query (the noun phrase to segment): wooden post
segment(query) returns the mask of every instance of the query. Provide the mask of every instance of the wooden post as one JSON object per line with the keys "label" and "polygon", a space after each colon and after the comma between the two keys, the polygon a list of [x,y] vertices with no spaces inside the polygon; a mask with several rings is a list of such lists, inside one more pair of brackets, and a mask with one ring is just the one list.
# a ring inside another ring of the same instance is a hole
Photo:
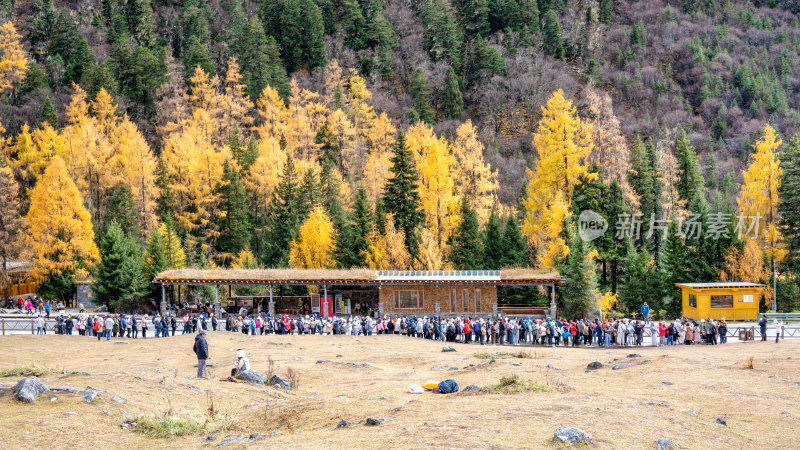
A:
{"label": "wooden post", "polygon": [[165,305],[166,299],[166,291],[165,286],[163,283],[161,286],[161,301],[160,308],[159,308],[162,315],[165,313],[166,309],[165,310],[166,304]]}
{"label": "wooden post", "polygon": [[34,320],[35,319],[31,318],[31,334],[34,335],[35,333],[35,327]]}
{"label": "wooden post", "polygon": [[[327,304],[328,306],[327,299],[327,285],[323,285],[323,296],[326,307],[326,313],[327,311]],[[323,317],[325,316],[323,316],[322,304],[320,304],[320,316]]]}
{"label": "wooden post", "polygon": [[0,319],[0,323],[2,324],[2,335],[5,336],[5,319]]}
{"label": "wooden post", "polygon": [[221,315],[220,306],[221,308],[219,297],[220,286],[216,284],[215,289],[215,303],[214,308],[215,314],[218,320],[221,319]]}
{"label": "wooden post", "polygon": [[271,317],[275,315],[275,305],[273,297],[273,289],[272,285],[269,285],[269,297],[268,312],[270,316]]}

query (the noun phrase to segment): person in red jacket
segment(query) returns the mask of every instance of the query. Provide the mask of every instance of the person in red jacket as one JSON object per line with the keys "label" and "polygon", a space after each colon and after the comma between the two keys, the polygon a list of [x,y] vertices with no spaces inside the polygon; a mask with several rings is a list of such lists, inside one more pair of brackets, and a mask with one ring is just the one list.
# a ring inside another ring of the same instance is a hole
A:
{"label": "person in red jacket", "polygon": [[469,343],[471,339],[471,330],[469,321],[468,317],[465,321],[463,331],[464,329],[464,343]]}

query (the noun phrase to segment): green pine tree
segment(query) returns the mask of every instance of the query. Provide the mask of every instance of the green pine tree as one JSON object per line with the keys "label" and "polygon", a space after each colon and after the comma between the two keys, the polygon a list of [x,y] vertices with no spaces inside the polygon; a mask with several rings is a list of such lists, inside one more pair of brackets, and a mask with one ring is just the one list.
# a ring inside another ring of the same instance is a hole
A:
{"label": "green pine tree", "polygon": [[311,68],[324,66],[326,62],[326,52],[324,39],[325,29],[322,12],[317,4],[312,0],[276,0],[261,3],[261,19],[264,25],[264,31],[269,35],[274,37],[280,49],[280,54],[288,73],[292,73],[301,68]]}
{"label": "green pine tree", "polygon": [[398,131],[393,157],[391,159],[392,166],[391,171],[392,175],[385,185],[383,202],[387,212],[393,214],[396,227],[404,232],[406,246],[412,258],[416,258],[418,254],[419,239],[419,228],[424,220],[420,207],[420,200],[417,188],[418,174],[411,152],[406,146],[405,137],[402,131]]}
{"label": "green pine tree", "polygon": [[55,129],[59,129],[60,127],[59,121],[57,115],[53,106],[49,95],[47,95],[42,110],[40,118],[40,124],[48,123]]}
{"label": "green pine tree", "polygon": [[[800,227],[797,226],[800,222],[800,138],[796,134],[785,146],[782,153],[780,165],[783,170],[783,175],[779,189],[779,194],[781,201],[778,207],[780,218],[778,225],[787,248],[787,254],[784,265],[787,276],[785,281],[779,281],[779,294],[786,293],[778,302],[779,308],[788,311],[796,307],[797,295],[793,299],[789,294],[800,290]],[[788,286],[780,287],[783,283]],[[792,303],[790,306],[787,301]]]}
{"label": "green pine tree", "polygon": [[529,265],[529,261],[526,244],[516,219],[512,213],[506,223],[502,240],[502,250],[501,267],[525,267]]}
{"label": "green pine tree", "polygon": [[467,38],[471,38],[477,36],[487,36],[490,30],[489,23],[489,6],[487,0],[461,0],[461,15],[462,25],[466,33]]}
{"label": "green pine tree", "polygon": [[270,204],[269,224],[266,234],[266,250],[264,255],[257,255],[262,259],[262,263],[268,267],[287,267],[290,245],[296,236],[301,222],[298,214],[299,190],[296,180],[297,175],[292,157],[287,157],[287,160]]}
{"label": "green pine tree", "polygon": [[448,68],[446,83],[446,89],[444,95],[444,108],[445,114],[448,118],[459,119],[462,117],[464,106],[463,98],[458,79],[452,67]]}
{"label": "green pine tree", "polygon": [[215,74],[215,69],[210,57],[206,49],[196,36],[192,36],[189,41],[184,56],[184,62],[186,69],[186,78],[188,79],[193,75],[195,68],[199,66],[202,69],[208,74],[213,77]]}
{"label": "green pine tree", "polygon": [[491,270],[498,270],[502,268],[502,263],[504,258],[503,239],[500,221],[493,209],[486,225],[483,247],[484,251],[483,258],[483,268]]}
{"label": "green pine tree", "polygon": [[320,190],[314,172],[312,168],[308,168],[303,175],[299,191],[298,210],[298,216],[301,223],[307,218],[310,212],[316,205],[320,203]]}
{"label": "green pine tree", "polygon": [[415,71],[409,89],[409,94],[411,95],[413,102],[413,108],[419,116],[420,120],[429,124],[433,124],[433,114],[431,106],[431,94],[428,88],[428,82],[424,72],[419,66]]}
{"label": "green pine tree", "polygon": [[93,275],[93,290],[97,301],[108,306],[119,302],[128,287],[124,282],[124,271],[126,261],[134,257],[135,246],[124,233],[118,224],[112,223],[108,228],[105,234],[98,242],[101,258],[100,263],[95,267]]}
{"label": "green pine tree", "polygon": [[562,40],[561,27],[556,12],[551,9],[544,14],[543,21],[543,48],[545,53],[558,59],[564,59],[564,49]]}
{"label": "green pine tree", "polygon": [[158,193],[156,200],[156,214],[161,221],[165,221],[170,217],[174,217],[174,198],[170,184],[169,172],[163,159],[159,158],[157,162],[156,170],[155,174],[156,178],[155,182]]}
{"label": "green pine tree", "polygon": [[461,222],[454,232],[448,239],[450,250],[449,258],[455,269],[462,270],[478,268],[483,268],[483,255],[484,251],[483,240],[478,223],[476,214],[465,198],[461,203]]}
{"label": "green pine tree", "polygon": [[675,283],[687,282],[687,272],[686,249],[680,233],[678,222],[674,217],[669,223],[664,244],[660,254],[658,263],[662,285],[663,309],[667,311],[667,316],[671,318],[680,317],[682,309],[682,299],[680,290],[675,285]]}
{"label": "green pine tree", "polygon": [[216,187],[216,193],[220,198],[217,208],[216,225],[219,232],[215,246],[216,250],[224,255],[223,261],[227,263],[249,245],[252,227],[250,210],[247,200],[246,194],[239,177],[239,173],[226,160],[223,167],[223,176],[221,181]]}
{"label": "green pine tree", "polygon": [[276,88],[283,98],[289,98],[289,81],[281,59],[278,45],[274,37],[266,35],[261,21],[256,17],[252,17],[245,25],[237,36],[232,46],[241,67],[242,80],[246,86],[246,92],[254,102],[260,97],[263,90],[268,85]]}
{"label": "green pine tree", "polygon": [[662,308],[661,300],[659,274],[646,247],[638,251],[630,240],[626,242],[627,248],[624,264],[625,270],[619,290],[618,303],[618,308],[632,317],[638,315],[644,302],[648,302],[653,311],[657,311]]}
{"label": "green pine tree", "polygon": [[566,281],[563,289],[561,314],[565,317],[574,318],[586,317],[598,309],[598,292],[596,269],[595,263],[587,256],[592,246],[586,242],[575,232],[569,244],[570,251],[566,261],[562,262],[562,272]]}
{"label": "green pine tree", "polygon": [[680,199],[685,201],[688,206],[694,201],[695,197],[704,195],[704,182],[698,156],[688,139],[685,131],[681,129],[681,132],[676,143],[678,170],[678,180],[676,188]]}

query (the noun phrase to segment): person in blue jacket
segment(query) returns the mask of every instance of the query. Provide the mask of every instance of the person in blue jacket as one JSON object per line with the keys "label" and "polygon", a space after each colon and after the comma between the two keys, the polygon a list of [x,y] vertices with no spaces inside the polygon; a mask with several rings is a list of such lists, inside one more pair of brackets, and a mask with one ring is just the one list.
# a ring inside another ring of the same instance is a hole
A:
{"label": "person in blue jacket", "polygon": [[645,324],[649,324],[649,314],[650,308],[646,301],[643,305],[641,309],[641,310]]}

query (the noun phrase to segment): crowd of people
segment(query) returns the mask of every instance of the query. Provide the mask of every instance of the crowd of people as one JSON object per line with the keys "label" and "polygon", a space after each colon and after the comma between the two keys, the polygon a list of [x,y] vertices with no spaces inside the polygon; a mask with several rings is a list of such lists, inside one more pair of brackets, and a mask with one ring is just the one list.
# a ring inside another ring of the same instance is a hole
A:
{"label": "crowd of people", "polygon": [[[96,314],[58,315],[54,331],[58,334],[90,336],[100,339],[123,338],[146,338],[151,329],[154,337],[174,336],[180,324],[181,334],[221,330],[252,335],[283,334],[298,335],[306,334],[370,336],[376,334],[392,334],[448,342],[484,345],[512,345],[628,347],[638,346],[703,345],[727,344],[728,325],[725,319],[656,321],[627,319],[590,320],[540,319],[508,317],[489,318],[422,316],[401,316],[374,318],[368,315],[358,316],[323,318],[315,314],[292,317],[285,314],[253,313],[245,310],[237,314],[225,314],[221,322],[212,314],[204,311],[199,313],[176,312],[153,316],[128,314]],[[45,319],[40,315],[34,322],[37,334],[46,334]],[[763,317],[760,322],[762,340],[766,340],[767,321]],[[776,330],[782,330],[783,324],[776,319],[774,323]]]}

